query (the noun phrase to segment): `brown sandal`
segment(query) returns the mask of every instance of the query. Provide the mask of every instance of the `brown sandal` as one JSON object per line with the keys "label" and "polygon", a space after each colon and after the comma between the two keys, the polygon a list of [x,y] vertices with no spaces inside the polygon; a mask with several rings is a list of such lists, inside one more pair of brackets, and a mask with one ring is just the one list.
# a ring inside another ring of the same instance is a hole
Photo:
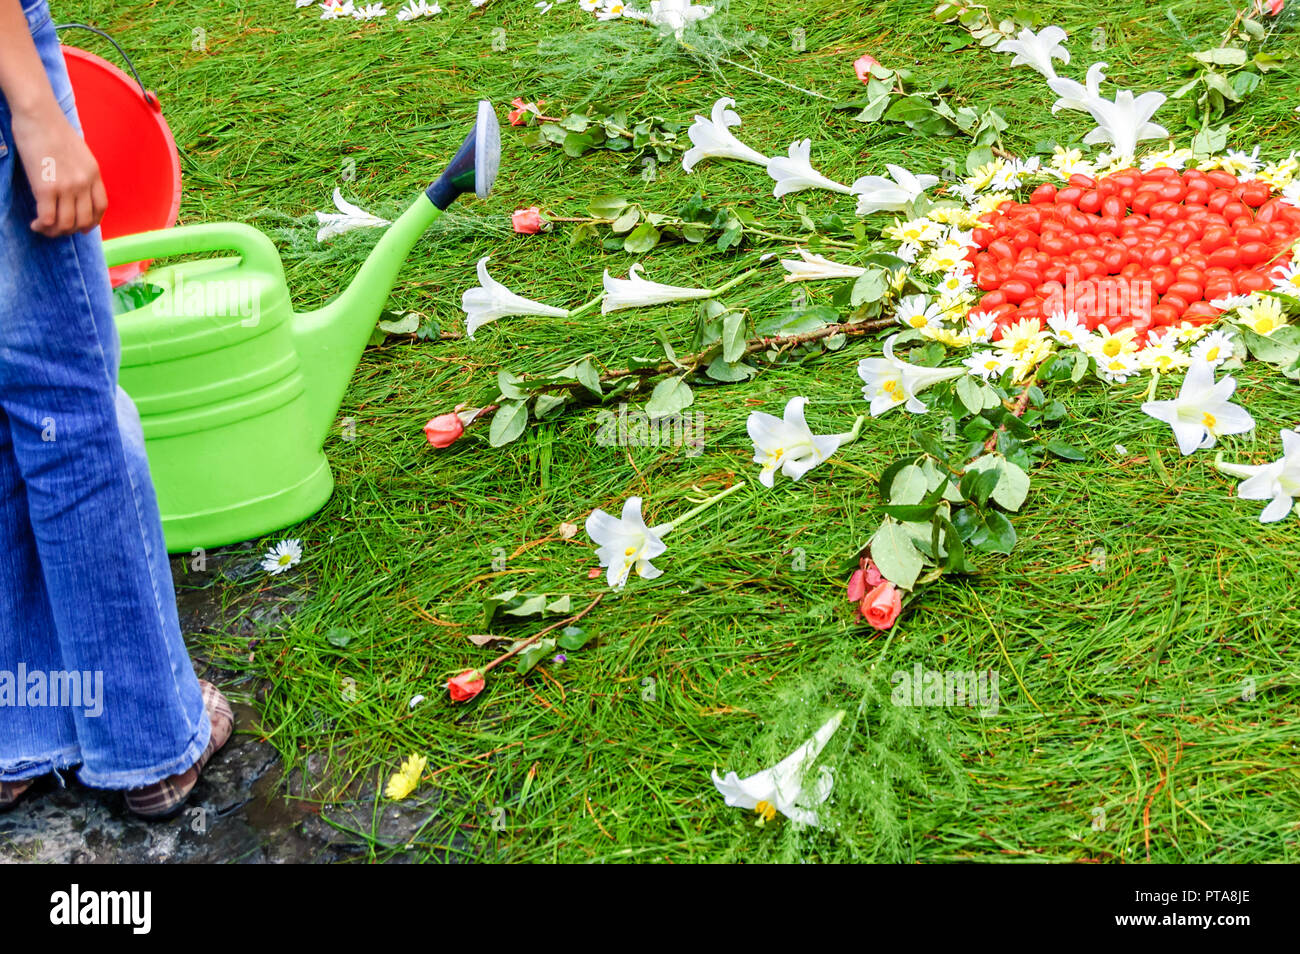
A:
{"label": "brown sandal", "polygon": [[22,781],[12,782],[0,782],[0,812],[5,812],[13,808],[26,791],[33,785],[36,779],[27,779]]}
{"label": "brown sandal", "polygon": [[125,796],[127,808],[138,816],[150,820],[162,820],[172,817],[180,811],[195,785],[201,772],[215,752],[224,746],[232,734],[234,718],[228,701],[216,686],[200,679],[203,701],[211,723],[211,735],[209,743],[196,763],[188,769],[151,785],[126,791]]}

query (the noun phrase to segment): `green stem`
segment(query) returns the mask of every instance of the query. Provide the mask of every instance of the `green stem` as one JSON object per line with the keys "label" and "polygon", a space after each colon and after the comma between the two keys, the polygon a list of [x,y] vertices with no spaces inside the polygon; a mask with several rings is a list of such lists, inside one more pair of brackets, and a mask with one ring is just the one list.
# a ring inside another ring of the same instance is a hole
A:
{"label": "green stem", "polygon": [[841,445],[851,443],[857,439],[866,420],[866,415],[858,415],[852,428],[849,432],[841,435],[836,435],[841,438]]}
{"label": "green stem", "polygon": [[758,268],[752,268],[747,270],[715,289],[711,290],[710,297],[716,298],[732,288],[740,284],[759,270]]}
{"label": "green stem", "polygon": [[592,300],[568,312],[568,317],[571,318],[577,317],[601,302],[605,297],[605,292],[602,292]]}
{"label": "green stem", "polygon": [[[781,241],[788,241],[805,248],[809,246],[808,236],[801,237],[782,235],[747,226],[746,230],[754,234]],[[822,237],[822,245],[848,249],[857,249],[857,244],[829,239]]]}
{"label": "green stem", "polygon": [[690,510],[668,523],[653,528],[652,532],[659,536],[665,535],[681,524],[689,520],[726,497],[744,487],[747,483],[742,480],[723,491],[711,497],[696,507]]}

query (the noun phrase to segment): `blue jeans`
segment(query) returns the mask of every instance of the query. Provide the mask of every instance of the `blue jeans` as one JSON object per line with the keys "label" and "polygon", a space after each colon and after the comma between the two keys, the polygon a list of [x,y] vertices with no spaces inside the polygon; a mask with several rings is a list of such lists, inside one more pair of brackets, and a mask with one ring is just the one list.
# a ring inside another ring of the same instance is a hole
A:
{"label": "blue jeans", "polygon": [[[117,382],[119,347],[99,232],[48,239],[30,230],[36,204],[15,148],[8,106],[0,96],[0,781],[22,780],[80,764],[79,779],[92,787],[126,789],[147,785],[193,766],[209,742],[210,727],[195,674],[180,633],[172,581],[138,413]],[[29,0],[24,10],[56,96],[72,123],[79,128],[70,86],[46,0]]]}

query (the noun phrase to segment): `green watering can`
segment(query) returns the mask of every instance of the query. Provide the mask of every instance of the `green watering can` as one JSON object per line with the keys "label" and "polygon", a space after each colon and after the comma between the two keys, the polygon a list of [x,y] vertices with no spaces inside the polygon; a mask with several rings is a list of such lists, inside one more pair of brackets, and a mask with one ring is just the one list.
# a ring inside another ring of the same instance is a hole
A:
{"label": "green watering can", "polygon": [[320,310],[294,314],[277,249],[262,232],[241,223],[198,224],[124,236],[104,244],[108,266],[148,259],[233,251],[238,255],[194,259],[148,271],[144,279],[162,291],[155,299],[116,318],[123,348],[120,383],[139,409],[169,552],[177,553],[247,540],[296,523],[320,509],[331,494],[334,480],[322,448],[352,374],[405,258],[425,229],[463,192],[488,196],[500,162],[500,129],[490,102],[479,102],[476,125],[446,170],[386,231],[346,290]]}

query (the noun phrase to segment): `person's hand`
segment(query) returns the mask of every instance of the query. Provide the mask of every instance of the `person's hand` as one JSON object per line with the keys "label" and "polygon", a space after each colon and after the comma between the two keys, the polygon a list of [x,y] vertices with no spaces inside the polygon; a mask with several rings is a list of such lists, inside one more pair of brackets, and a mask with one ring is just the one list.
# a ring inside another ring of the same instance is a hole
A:
{"label": "person's hand", "polygon": [[31,113],[15,112],[12,117],[14,143],[36,200],[37,214],[30,227],[48,238],[89,231],[99,224],[107,208],[107,197],[96,160],[82,138],[53,100],[51,105]]}

